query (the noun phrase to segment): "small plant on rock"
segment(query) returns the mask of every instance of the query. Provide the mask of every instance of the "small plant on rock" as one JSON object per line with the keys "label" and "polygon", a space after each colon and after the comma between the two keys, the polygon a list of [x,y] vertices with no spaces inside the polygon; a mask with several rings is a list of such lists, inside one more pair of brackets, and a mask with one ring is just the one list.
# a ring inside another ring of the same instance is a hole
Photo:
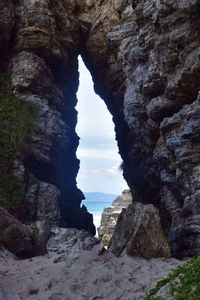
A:
{"label": "small plant on rock", "polygon": [[169,285],[169,293],[168,298],[175,300],[200,300],[200,257],[197,257],[183,266],[178,268],[170,274],[167,278],[162,280],[158,282],[155,288],[151,289],[145,300],[162,300],[162,297],[159,296],[160,289],[166,285]]}

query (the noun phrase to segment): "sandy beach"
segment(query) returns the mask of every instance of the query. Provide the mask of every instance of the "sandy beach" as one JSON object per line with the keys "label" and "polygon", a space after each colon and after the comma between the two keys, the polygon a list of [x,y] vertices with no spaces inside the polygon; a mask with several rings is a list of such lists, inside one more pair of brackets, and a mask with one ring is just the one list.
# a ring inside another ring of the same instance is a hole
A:
{"label": "sandy beach", "polygon": [[164,277],[174,268],[183,263],[175,259],[168,259],[160,258],[148,260],[130,257],[124,254],[118,258],[107,252],[99,256],[96,251],[102,246],[98,245],[88,252],[83,250],[73,264],[68,265],[64,262],[56,262],[47,255],[25,260],[15,260],[11,258],[1,258],[0,263],[0,300],[98,300],[102,299],[109,300],[127,300],[144,299],[147,292],[157,281]]}

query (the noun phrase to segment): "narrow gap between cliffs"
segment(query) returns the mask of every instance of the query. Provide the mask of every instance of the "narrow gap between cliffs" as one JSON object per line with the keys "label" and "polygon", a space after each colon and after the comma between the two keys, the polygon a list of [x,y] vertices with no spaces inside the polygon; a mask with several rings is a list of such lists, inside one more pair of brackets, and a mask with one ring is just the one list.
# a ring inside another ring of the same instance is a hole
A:
{"label": "narrow gap between cliffs", "polygon": [[76,131],[81,140],[77,151],[77,156],[80,160],[80,169],[77,178],[78,187],[82,190],[86,198],[82,203],[82,204],[86,206],[89,212],[93,214],[94,224],[97,228],[100,224],[101,214],[104,208],[110,206],[115,198],[122,193],[123,189],[127,189],[127,185],[121,173],[120,169],[121,159],[118,153],[118,147],[115,138],[114,124],[112,120],[112,117],[104,102],[94,91],[92,78],[81,57],[79,55],[79,87],[77,95],[78,101],[76,108],[78,112],[78,121]]}

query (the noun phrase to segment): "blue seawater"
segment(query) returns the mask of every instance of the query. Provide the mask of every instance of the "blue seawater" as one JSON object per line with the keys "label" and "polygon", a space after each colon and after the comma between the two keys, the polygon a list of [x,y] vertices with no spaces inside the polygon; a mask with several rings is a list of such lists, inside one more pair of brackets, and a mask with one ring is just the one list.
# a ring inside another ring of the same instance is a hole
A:
{"label": "blue seawater", "polygon": [[112,202],[113,201],[108,201],[104,202],[100,201],[93,201],[95,202],[85,200],[81,202],[83,203],[81,204],[85,205],[88,211],[89,212],[94,215],[101,215],[101,212],[102,214],[104,208],[109,207],[111,206]]}
{"label": "blue seawater", "polygon": [[102,211],[103,213],[104,208],[109,207],[111,206],[113,201],[89,201],[86,200],[82,201],[82,204],[85,205],[89,213],[93,214],[93,221],[96,228],[98,228],[100,225],[101,217]]}

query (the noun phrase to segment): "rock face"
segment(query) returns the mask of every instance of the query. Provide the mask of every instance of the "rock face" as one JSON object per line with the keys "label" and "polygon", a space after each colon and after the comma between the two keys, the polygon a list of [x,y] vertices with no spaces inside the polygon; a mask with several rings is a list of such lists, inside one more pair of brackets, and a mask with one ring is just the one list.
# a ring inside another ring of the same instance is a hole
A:
{"label": "rock face", "polygon": [[99,240],[90,233],[85,230],[78,230],[74,228],[65,228],[55,227],[51,228],[50,223],[37,223],[28,227],[23,224],[2,208],[0,208],[0,247],[2,247],[19,257],[30,257],[38,255],[48,254],[49,258],[53,258],[55,262],[67,261],[70,264],[79,257],[81,250],[91,250],[93,246],[99,243]]}
{"label": "rock face", "polygon": [[80,254],[82,250],[91,250],[94,246],[98,244],[99,242],[97,238],[92,236],[91,234],[84,230],[79,231],[79,230],[71,228],[61,228],[55,227],[51,232],[51,236],[47,244],[47,251],[48,257],[54,261],[54,263],[62,262],[66,262],[67,266],[71,265],[76,259],[80,257]]}
{"label": "rock face", "polygon": [[0,208],[0,246],[3,246],[8,250],[18,256],[29,256],[32,254],[34,246],[33,238],[31,230],[27,227],[21,223],[8,213],[4,210],[5,209]]}
{"label": "rock face", "polygon": [[104,209],[101,217],[101,223],[99,228],[98,229],[98,234],[100,239],[104,246],[108,246],[110,240],[114,231],[115,227],[117,223],[118,216],[119,216],[123,208],[127,208],[129,206],[128,205],[132,203],[132,198],[131,191],[129,190],[123,190],[122,195],[117,197],[113,202],[111,207],[108,207]]}
{"label": "rock face", "polygon": [[[14,93],[29,102],[37,103],[39,110],[38,124],[41,129],[35,134],[30,151],[17,163],[25,169],[21,174],[25,188],[25,200],[34,205],[40,201],[35,188],[45,186],[46,198],[56,202],[61,213],[59,221],[62,225],[86,229],[94,233],[92,218],[80,205],[83,196],[76,186],[76,177],[79,167],[79,162],[76,157],[78,138],[75,132],[76,118],[76,93],[78,86],[78,75],[77,56],[81,54],[93,77],[96,92],[102,97],[113,117],[119,149],[123,162],[124,175],[136,201],[146,204],[154,204],[159,210],[164,231],[170,242],[173,255],[180,257],[200,254],[199,174],[200,162],[199,150],[200,124],[200,100],[198,96],[200,81],[199,15],[200,11],[199,0],[178,1],[134,0],[121,1],[117,0],[90,1],[60,0],[53,1],[49,0],[24,0],[20,1],[0,1],[0,34],[1,50],[0,71],[10,71]],[[38,219],[36,207],[34,219]],[[32,189],[32,179],[36,183]],[[52,200],[52,188],[54,191]]]}
{"label": "rock face", "polygon": [[158,211],[153,205],[144,205],[141,203],[132,203],[127,209],[123,209],[118,219],[118,222],[115,228],[115,230],[109,244],[108,249],[118,257],[125,248],[128,255],[134,256],[138,256],[143,257],[149,259],[155,257],[171,257],[170,248],[161,226]]}
{"label": "rock face", "polygon": [[[0,63],[0,71],[5,71],[9,69],[11,75],[13,90],[16,96],[38,107],[37,129],[32,137],[32,143],[28,152],[23,154],[15,163],[16,167],[14,171],[24,192],[25,206],[25,212],[23,216],[15,215],[22,220],[41,221],[47,221],[55,225],[57,224],[86,229],[95,235],[95,228],[92,221],[92,216],[84,209],[80,208],[80,201],[85,198],[82,193],[76,186],[76,177],[79,167],[79,162],[76,157],[76,149],[78,145],[78,138],[75,132],[76,114],[74,107],[76,103],[76,92],[78,84],[77,53],[73,48],[70,40],[65,42],[65,46],[57,36],[58,30],[56,24],[57,20],[56,11],[54,17],[49,1],[21,1],[14,4],[10,1],[0,4],[0,26],[1,40],[5,46],[6,51],[0,47],[2,52],[7,60],[7,67]],[[72,54],[68,53],[68,48],[72,50]]]}

